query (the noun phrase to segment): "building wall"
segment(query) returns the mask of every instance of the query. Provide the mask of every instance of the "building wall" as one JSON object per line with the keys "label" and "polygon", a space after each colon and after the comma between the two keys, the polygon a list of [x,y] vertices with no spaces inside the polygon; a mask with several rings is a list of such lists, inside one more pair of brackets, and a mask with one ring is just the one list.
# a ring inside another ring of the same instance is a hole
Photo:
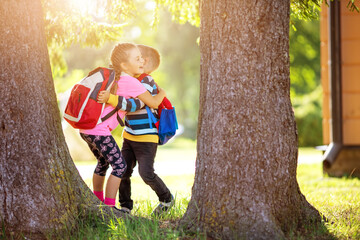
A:
{"label": "building wall", "polygon": [[320,18],[320,49],[321,59],[320,57],[321,65],[321,82],[323,90],[323,108],[322,112],[323,118],[323,143],[328,144],[332,142],[331,133],[331,124],[330,99],[329,73],[328,63],[329,59],[328,42],[328,7],[323,4]]}
{"label": "building wall", "polygon": [[[342,70],[342,99],[343,143],[346,145],[360,145],[360,26],[360,14],[356,12],[352,12],[347,9],[347,1],[341,1],[341,32]],[[321,13],[321,80],[323,88],[323,138],[324,144],[328,144],[332,141],[331,136],[331,115],[330,100],[329,77],[329,70],[328,65],[329,61],[328,38],[328,6],[323,6]]]}

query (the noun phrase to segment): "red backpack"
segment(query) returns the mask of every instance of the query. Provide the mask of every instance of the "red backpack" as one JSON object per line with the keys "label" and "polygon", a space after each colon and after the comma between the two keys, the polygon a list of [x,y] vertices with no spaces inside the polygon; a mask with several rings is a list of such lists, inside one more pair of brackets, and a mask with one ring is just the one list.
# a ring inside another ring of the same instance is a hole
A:
{"label": "red backpack", "polygon": [[[67,105],[65,109],[64,116],[65,120],[73,127],[77,129],[90,129],[94,128],[98,124],[107,119],[117,112],[117,109],[115,109],[105,116],[100,119],[101,114],[105,106],[105,103],[102,104],[97,102],[97,99],[99,92],[110,89],[115,79],[115,71],[111,69],[99,67],[92,71],[84,78],[78,83],[73,86]],[[123,126],[122,120],[118,116],[119,123]]]}

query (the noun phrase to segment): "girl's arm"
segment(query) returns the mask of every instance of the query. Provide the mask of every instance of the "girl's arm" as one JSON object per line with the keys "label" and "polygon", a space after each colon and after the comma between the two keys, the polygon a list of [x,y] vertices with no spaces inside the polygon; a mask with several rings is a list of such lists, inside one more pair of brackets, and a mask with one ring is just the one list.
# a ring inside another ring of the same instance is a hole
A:
{"label": "girl's arm", "polygon": [[159,91],[157,95],[153,96],[147,91],[142,94],[138,95],[137,97],[148,106],[151,108],[153,108],[157,109],[160,104],[164,98],[165,96],[166,98],[166,93],[163,89],[159,87],[158,89]]}

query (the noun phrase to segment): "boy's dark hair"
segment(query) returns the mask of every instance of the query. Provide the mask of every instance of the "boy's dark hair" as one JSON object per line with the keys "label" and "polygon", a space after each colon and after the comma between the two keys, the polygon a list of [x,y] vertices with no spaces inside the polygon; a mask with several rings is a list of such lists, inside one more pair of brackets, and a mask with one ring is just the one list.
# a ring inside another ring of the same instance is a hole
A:
{"label": "boy's dark hair", "polygon": [[159,67],[160,63],[160,56],[159,52],[155,49],[149,46],[138,44],[137,46],[141,53],[143,57],[144,58],[148,58],[149,60],[149,67],[151,70],[152,73],[154,71]]}

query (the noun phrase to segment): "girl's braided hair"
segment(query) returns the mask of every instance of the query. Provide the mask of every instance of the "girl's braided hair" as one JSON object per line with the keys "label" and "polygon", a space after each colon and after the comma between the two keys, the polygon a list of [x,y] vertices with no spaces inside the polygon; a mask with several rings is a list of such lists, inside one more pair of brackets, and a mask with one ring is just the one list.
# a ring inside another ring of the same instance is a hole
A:
{"label": "girl's braided hair", "polygon": [[112,86],[110,91],[112,94],[116,94],[117,89],[118,85],[117,82],[119,79],[122,71],[121,67],[121,63],[127,62],[128,60],[129,55],[128,54],[129,50],[138,47],[134,44],[130,43],[118,43],[113,49],[111,53],[110,60],[110,67],[114,69],[115,73],[115,80]]}

